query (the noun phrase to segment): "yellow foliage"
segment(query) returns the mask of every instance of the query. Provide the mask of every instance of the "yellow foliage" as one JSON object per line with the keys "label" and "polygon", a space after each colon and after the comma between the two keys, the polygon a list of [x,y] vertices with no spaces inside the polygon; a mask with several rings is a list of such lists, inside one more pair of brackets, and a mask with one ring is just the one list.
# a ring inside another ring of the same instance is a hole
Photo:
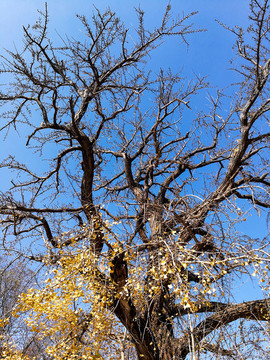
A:
{"label": "yellow foliage", "polygon": [[[166,251],[161,247],[148,256],[142,256],[137,252],[130,249],[123,249],[117,241],[113,242],[106,233],[107,240],[111,245],[111,251],[102,254],[102,259],[98,260],[90,249],[76,241],[72,242],[68,249],[58,249],[59,260],[56,265],[50,265],[50,257],[44,262],[48,270],[43,286],[39,289],[29,289],[27,293],[21,295],[18,305],[13,314],[15,316],[22,312],[27,312],[26,322],[32,332],[36,333],[46,347],[46,352],[54,360],[72,360],[119,359],[124,340],[125,348],[133,346],[124,331],[123,327],[112,311],[121,297],[126,298],[130,296],[139,316],[144,317],[148,310],[149,300],[153,301],[161,296],[178,304],[191,313],[196,313],[198,307],[208,303],[210,298],[216,297],[215,281],[227,273],[225,260],[213,257],[199,261],[198,255],[191,249],[186,249],[180,246],[174,255],[170,250]],[[115,256],[121,254],[128,265],[129,272],[127,281],[119,287],[117,283],[111,280]],[[194,287],[188,279],[188,270],[200,276],[200,280]],[[240,259],[231,259],[231,263],[238,263]],[[169,291],[163,294],[164,283]],[[27,360],[27,358],[12,357],[17,360]],[[3,319],[0,326],[6,326]],[[214,268],[219,265],[218,273]],[[5,355],[5,360],[12,359]]]}
{"label": "yellow foliage", "polygon": [[112,303],[112,293],[109,283],[104,283],[109,280],[100,272],[96,259],[86,247],[76,249],[74,244],[71,249],[65,253],[61,250],[61,257],[58,267],[49,270],[42,289],[29,289],[27,293],[21,295],[19,303],[15,311],[14,316],[20,312],[28,312],[27,324],[33,332],[37,333],[40,339],[49,344],[45,350],[54,360],[73,359],[117,359],[119,355],[117,338],[121,338],[122,329],[118,321],[109,309]]}
{"label": "yellow foliage", "polygon": [[13,344],[8,343],[3,337],[4,336],[0,336],[1,344],[0,358],[3,360],[30,360],[28,356],[23,355],[20,351],[15,348]]}

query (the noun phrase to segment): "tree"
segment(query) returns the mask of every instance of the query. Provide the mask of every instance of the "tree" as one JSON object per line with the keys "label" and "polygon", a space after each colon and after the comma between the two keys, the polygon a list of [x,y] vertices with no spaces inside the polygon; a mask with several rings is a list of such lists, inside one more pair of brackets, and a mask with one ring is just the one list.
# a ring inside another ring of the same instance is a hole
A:
{"label": "tree", "polygon": [[[54,45],[48,36],[48,8],[33,27],[24,28],[24,51],[9,52],[2,60],[2,72],[14,78],[0,93],[2,111],[2,130],[8,137],[12,127],[19,131],[28,131],[26,146],[50,161],[35,171],[30,164],[20,164],[13,156],[3,161],[0,167],[15,170],[17,175],[9,191],[1,194],[0,207],[4,249],[18,252],[32,263],[40,262],[48,268],[43,288],[30,290],[22,296],[14,314],[30,310],[28,323],[33,332],[38,334],[52,359],[120,359],[142,358],[146,360],[200,358],[252,359],[267,353],[269,309],[269,247],[267,238],[255,239],[238,231],[238,225],[247,220],[247,213],[269,208],[269,82],[270,51],[268,34],[270,18],[268,0],[250,0],[250,27],[246,30],[239,27],[226,29],[235,35],[237,57],[234,63],[239,81],[232,89],[237,95],[229,97],[221,91],[211,98],[211,108],[202,109],[194,116],[197,95],[209,86],[203,77],[188,81],[168,69],[162,69],[156,77],[149,69],[150,55],[169,35],[184,40],[196,30],[189,23],[192,14],[173,20],[169,4],[160,25],[151,31],[145,27],[143,10],[137,9],[138,27],[131,33],[110,9],[101,14],[97,9],[90,22],[83,16],[78,16],[84,29],[84,40],[61,38],[61,45]],[[235,303],[232,285],[247,274],[254,275],[265,291],[265,299]]]}
{"label": "tree", "polygon": [[8,358],[9,354],[13,360],[18,356],[21,358],[21,354],[14,349],[11,353],[9,351],[13,344],[14,339],[18,342],[23,350],[23,353],[27,353],[37,351],[41,354],[41,348],[37,348],[36,340],[28,327],[25,323],[23,316],[15,317],[12,314],[20,295],[36,283],[35,280],[35,273],[29,269],[27,267],[23,262],[17,261],[10,261],[9,256],[1,256],[0,284],[0,317],[1,321],[0,326],[0,349],[1,358]]}

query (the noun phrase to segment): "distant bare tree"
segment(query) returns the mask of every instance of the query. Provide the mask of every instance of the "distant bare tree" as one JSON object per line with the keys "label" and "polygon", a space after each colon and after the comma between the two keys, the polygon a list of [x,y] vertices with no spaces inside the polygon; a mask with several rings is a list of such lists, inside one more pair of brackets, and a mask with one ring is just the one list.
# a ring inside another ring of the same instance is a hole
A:
{"label": "distant bare tree", "polygon": [[[111,275],[106,275],[100,266],[96,276],[102,287],[114,288],[107,305],[127,331],[139,359],[152,360],[219,358],[238,359],[256,359],[267,352],[264,339],[269,339],[268,323],[269,317],[269,239],[255,239],[237,232],[237,225],[246,220],[246,212],[251,208],[259,211],[270,207],[269,192],[269,114],[270,107],[269,84],[270,48],[269,37],[270,17],[268,0],[250,0],[250,26],[246,31],[240,27],[226,28],[236,36],[236,52],[235,69],[239,75],[239,83],[232,89],[237,93],[230,102],[221,91],[210,98],[212,109],[195,111],[196,95],[208,85],[203,77],[188,81],[164,68],[157,76],[150,71],[150,55],[169,35],[186,41],[186,36],[196,31],[189,23],[191,15],[172,19],[169,5],[160,26],[150,31],[144,26],[144,11],[137,9],[138,27],[130,32],[111,10],[95,13],[90,24],[85,16],[78,16],[84,29],[84,39],[62,38],[62,45],[54,46],[48,35],[48,9],[33,27],[24,28],[23,52],[9,52],[2,60],[2,73],[7,73],[12,79],[9,85],[2,86],[0,97],[2,108],[1,129],[8,137],[13,128],[19,132],[28,131],[26,146],[39,154],[44,161],[39,169],[34,169],[29,158],[21,165],[12,155],[1,163],[1,167],[16,170],[17,174],[8,192],[1,194],[0,207],[4,249],[19,252],[30,261],[47,262],[57,267],[63,253],[72,245],[88,242],[91,252],[100,263],[108,261]],[[240,281],[244,273],[258,276],[266,290],[266,299],[234,303],[233,281]],[[85,316],[83,331],[78,341],[87,336],[89,316]],[[136,280],[143,300],[139,303],[132,278]]]}
{"label": "distant bare tree", "polygon": [[[17,343],[19,343],[21,348],[23,348],[27,351],[34,348],[35,339],[30,332],[22,317],[17,318],[12,315],[12,312],[17,302],[20,295],[30,287],[35,284],[35,273],[26,266],[24,262],[16,261],[10,262],[7,255],[0,258],[1,262],[0,277],[0,318],[1,320],[5,319],[5,323],[1,323],[0,334],[0,349],[2,349],[2,345],[4,340],[16,339]],[[0,357],[4,355],[0,352]]]}

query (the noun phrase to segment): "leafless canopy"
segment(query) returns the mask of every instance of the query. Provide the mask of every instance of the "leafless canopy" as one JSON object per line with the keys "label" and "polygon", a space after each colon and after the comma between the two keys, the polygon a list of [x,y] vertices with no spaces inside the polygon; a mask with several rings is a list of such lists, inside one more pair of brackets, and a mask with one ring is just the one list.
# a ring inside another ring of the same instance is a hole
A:
{"label": "leafless canopy", "polygon": [[[117,297],[111,309],[130,334],[138,356],[148,360],[169,359],[183,359],[207,352],[209,358],[253,358],[240,333],[228,341],[227,333],[234,332],[233,323],[242,328],[244,319],[266,321],[269,317],[269,299],[234,304],[229,284],[238,274],[253,272],[252,267],[269,258],[267,239],[255,239],[237,233],[237,224],[245,220],[248,209],[266,210],[270,207],[269,192],[269,124],[270,14],[267,0],[252,0],[250,7],[250,27],[246,30],[238,27],[226,29],[235,35],[237,57],[234,64],[240,82],[232,88],[236,96],[228,98],[220,91],[210,98],[210,105],[196,113],[196,98],[207,86],[205,79],[199,77],[189,81],[164,68],[157,76],[149,71],[150,54],[169,36],[185,42],[196,29],[189,24],[193,14],[173,19],[168,5],[160,26],[150,31],[145,28],[143,10],[137,10],[138,26],[130,32],[111,10],[101,13],[96,10],[90,23],[84,16],[78,16],[83,27],[84,39],[62,38],[60,44],[54,45],[49,37],[47,8],[33,27],[24,28],[24,48],[22,52],[9,52],[2,60],[1,72],[12,79],[9,85],[2,86],[0,97],[2,109],[1,130],[8,137],[14,129],[27,137],[26,146],[45,160],[35,169],[30,160],[20,163],[12,156],[2,161],[1,167],[16,170],[16,176],[9,191],[0,195],[1,222],[3,227],[3,249],[20,253],[29,260],[42,262],[44,255],[51,255],[51,264],[57,264],[59,250],[69,247],[71,236],[75,234],[78,242],[85,241],[85,228],[95,229],[95,236],[89,235],[90,249],[101,259],[112,251],[112,244],[104,234],[104,229],[110,232],[111,240],[119,243],[119,251],[112,264],[112,280],[120,294],[134,268],[145,269],[140,281],[148,307],[140,309],[136,307],[131,288],[129,296]],[[151,268],[162,274],[163,264],[170,275],[151,278]],[[253,350],[255,359],[264,346],[257,342]],[[124,261],[127,253],[138,256],[131,264]],[[159,292],[154,295],[148,283],[159,284]],[[173,282],[176,277],[182,290],[178,293]],[[197,290],[207,287],[209,294],[199,295]],[[188,300],[184,298],[183,288],[188,289]]]}

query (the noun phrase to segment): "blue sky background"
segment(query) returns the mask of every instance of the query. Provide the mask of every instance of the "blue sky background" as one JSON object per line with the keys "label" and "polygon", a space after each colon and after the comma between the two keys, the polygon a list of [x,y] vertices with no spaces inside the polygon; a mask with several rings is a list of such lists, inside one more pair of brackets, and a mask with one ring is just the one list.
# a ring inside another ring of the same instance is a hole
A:
{"label": "blue sky background", "polygon": [[[191,45],[187,53],[185,47],[171,47],[170,52],[164,50],[164,56],[156,60],[161,64],[165,61],[175,65],[181,68],[185,62],[186,67],[200,73],[207,74],[211,73],[210,79],[220,84],[227,83],[228,75],[223,74],[228,65],[228,60],[232,56],[231,50],[233,43],[233,36],[222,28],[215,20],[216,19],[229,25],[247,25],[248,9],[248,0],[171,0],[171,4],[174,14],[187,14],[194,11],[199,11],[192,21],[201,28],[206,28],[208,32],[193,35],[189,40]],[[102,11],[109,5],[129,26],[136,25],[134,7],[140,6],[145,11],[146,21],[153,26],[158,23],[161,18],[168,1],[164,0],[157,1],[153,0],[101,0],[97,1],[77,0],[47,0],[50,17],[51,34],[55,35],[56,28],[62,34],[76,33],[82,28],[79,22],[75,17],[76,13],[80,14],[91,15],[94,5]],[[0,11],[0,48],[12,48],[14,43],[18,45],[22,36],[22,25],[32,24],[37,18],[37,9],[44,9],[44,0],[1,0]]]}
{"label": "blue sky background", "polygon": [[[191,19],[195,27],[207,29],[207,32],[193,34],[188,39],[190,44],[188,48],[179,41],[175,43],[175,38],[166,39],[166,43],[152,56],[151,68],[155,71],[159,71],[160,66],[169,66],[176,72],[182,70],[187,79],[194,78],[194,74],[208,76],[208,80],[214,87],[225,88],[232,82],[236,81],[235,72],[228,70],[231,66],[229,60],[234,57],[232,47],[234,43],[233,35],[220,26],[215,20],[215,18],[228,25],[240,25],[246,27],[249,9],[247,0],[171,0],[171,4],[174,15],[187,14],[194,11],[200,12]],[[77,38],[81,36],[82,25],[74,14],[82,14],[91,16],[95,6],[102,11],[110,6],[129,27],[136,26],[137,22],[134,9],[140,5],[145,12],[146,22],[151,27],[159,25],[168,1],[164,0],[100,0],[96,1],[78,0],[47,0],[50,19],[49,29],[52,38],[58,37],[57,32],[63,36],[68,35],[73,35]],[[45,4],[44,0],[0,0],[0,54],[4,54],[3,49],[14,50],[15,46],[20,50],[23,34],[22,26],[32,25],[38,17],[37,9],[44,10]],[[2,143],[0,135],[0,149],[2,158],[13,152],[19,154],[18,160],[23,160],[25,156],[25,139],[23,134],[18,134],[14,132],[5,143]],[[0,83],[6,82],[6,77],[1,74]],[[202,104],[198,103],[194,111],[199,110]]]}
{"label": "blue sky background", "polygon": [[[248,23],[248,15],[249,11],[248,0],[171,0],[171,5],[174,14],[187,14],[194,11],[199,11],[199,14],[195,15],[192,21],[198,27],[207,29],[207,32],[199,33],[192,35],[188,38],[190,47],[183,45],[179,46],[169,40],[152,58],[153,69],[158,71],[159,67],[166,65],[171,67],[176,71],[183,69],[184,74],[188,77],[194,77],[194,73],[202,75],[208,75],[208,81],[215,87],[224,88],[237,80],[234,72],[229,70],[231,66],[230,61],[234,56],[232,48],[234,44],[234,36],[218,24],[215,18],[229,26],[238,25],[246,27]],[[159,24],[168,1],[164,0],[135,0],[101,0],[97,1],[75,0],[47,0],[50,19],[50,31],[52,39],[57,36],[57,31],[62,35],[70,35],[79,36],[82,26],[75,16],[77,13],[91,16],[94,9],[93,5],[102,10],[110,6],[129,27],[136,26],[136,20],[134,7],[140,6],[146,13],[146,22],[151,27]],[[37,9],[44,10],[44,1],[38,0],[1,0],[0,7],[0,54],[3,54],[3,48],[14,50],[15,44],[19,50],[23,34],[22,27],[34,23],[38,16]],[[14,133],[4,143],[0,136],[0,154],[2,159],[11,153],[17,153],[19,160],[26,162],[30,160],[25,149],[26,140],[23,134]],[[267,231],[263,221],[254,216],[253,220],[244,225],[246,232],[248,227],[249,236],[265,236]],[[4,190],[8,185],[11,175],[5,172],[2,177],[0,190]],[[249,289],[241,292],[239,300],[249,300]],[[30,158],[38,165],[41,160]],[[207,102],[206,98],[199,101]],[[251,292],[250,299],[254,297]],[[4,81],[0,78],[0,84]],[[198,103],[198,108],[202,105]]]}

